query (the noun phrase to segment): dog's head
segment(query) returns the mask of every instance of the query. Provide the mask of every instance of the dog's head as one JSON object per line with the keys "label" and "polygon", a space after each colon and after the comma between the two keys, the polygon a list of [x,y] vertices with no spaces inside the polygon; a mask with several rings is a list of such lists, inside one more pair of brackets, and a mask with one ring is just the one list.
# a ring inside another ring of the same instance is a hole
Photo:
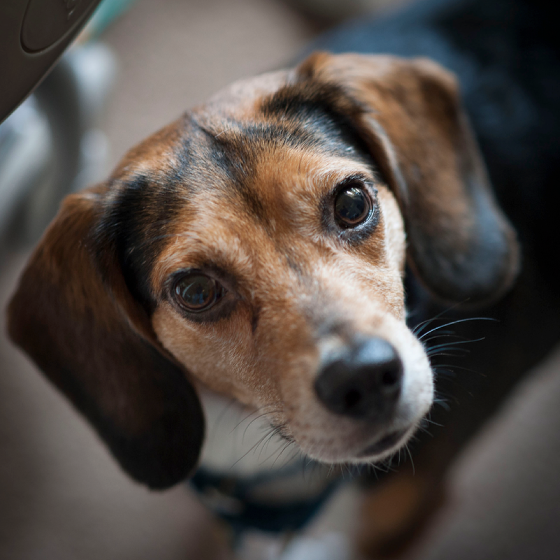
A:
{"label": "dog's head", "polygon": [[429,60],[315,54],[296,69],[239,82],[133,149],[106,183],[68,198],[30,261],[8,311],[10,334],[94,425],[126,471],[151,487],[167,487],[187,476],[196,463],[203,438],[203,416],[194,386],[196,382],[265,412],[282,435],[294,441],[309,456],[325,462],[368,462],[383,458],[405,442],[433,403],[433,376],[424,348],[406,326],[403,287],[405,259],[431,293],[444,301],[490,301],[509,287],[517,269],[516,237],[492,197],[481,161],[460,104],[454,78]]}

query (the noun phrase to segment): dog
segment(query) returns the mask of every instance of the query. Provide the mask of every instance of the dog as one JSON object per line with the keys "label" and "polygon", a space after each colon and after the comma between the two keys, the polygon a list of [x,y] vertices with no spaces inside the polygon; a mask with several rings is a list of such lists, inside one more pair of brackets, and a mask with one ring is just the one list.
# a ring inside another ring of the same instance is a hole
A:
{"label": "dog", "polygon": [[[560,333],[554,323],[559,301],[548,263],[537,254],[549,230],[536,204],[552,186],[555,137],[544,146],[554,116],[535,133],[535,121],[512,122],[515,134],[483,113],[494,93],[475,68],[499,64],[490,46],[520,48],[518,44],[469,41],[468,25],[491,9],[480,1],[431,2],[387,21],[356,23],[324,38],[321,48],[381,53],[400,45],[393,54],[311,54],[296,67],[237,82],[133,148],[106,182],[69,196],[32,256],[8,308],[9,335],[92,424],[126,473],[154,490],[167,488],[193,475],[204,439],[204,420],[198,388],[224,395],[264,415],[279,435],[314,460],[330,464],[374,464],[393,455],[413,438],[443,389],[434,387],[434,349],[420,333],[423,323],[451,306],[452,322],[462,320],[454,305],[478,308],[501,321],[491,347],[464,362],[482,373],[492,370],[492,383],[475,379],[466,389],[484,393],[476,410],[466,415],[463,408],[431,413],[443,415],[445,428],[434,428],[435,440],[418,444],[415,476],[394,474],[383,487],[370,490],[364,520],[382,514],[391,494],[412,486],[394,526],[366,539],[361,548],[371,554],[400,545],[437,501],[440,479],[454,456],[522,374],[554,345]],[[513,30],[527,37],[527,5],[515,1]],[[534,105],[538,107],[542,72],[535,77]],[[508,81],[497,85],[510,93],[512,103],[520,103]],[[547,67],[549,80],[558,84],[558,73]],[[360,31],[370,42],[352,44]],[[520,255],[518,235],[524,250],[519,281]],[[456,44],[441,38],[445,28]],[[528,332],[537,320],[540,331]]]}

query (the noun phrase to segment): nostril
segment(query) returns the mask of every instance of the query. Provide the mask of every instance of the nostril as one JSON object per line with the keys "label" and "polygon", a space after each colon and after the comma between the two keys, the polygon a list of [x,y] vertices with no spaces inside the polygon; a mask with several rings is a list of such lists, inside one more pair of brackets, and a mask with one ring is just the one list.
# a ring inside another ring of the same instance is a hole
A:
{"label": "nostril", "polygon": [[388,388],[394,387],[396,385],[400,382],[400,376],[398,370],[392,370],[388,371],[385,371],[382,376],[382,385]]}
{"label": "nostril", "polygon": [[392,360],[385,364],[385,368],[382,372],[380,378],[380,390],[387,396],[395,395],[400,392],[403,373],[402,365],[401,361],[397,359],[398,360]]}
{"label": "nostril", "polygon": [[344,408],[347,410],[351,410],[358,406],[362,400],[362,396],[360,392],[355,389],[350,389],[344,396]]}

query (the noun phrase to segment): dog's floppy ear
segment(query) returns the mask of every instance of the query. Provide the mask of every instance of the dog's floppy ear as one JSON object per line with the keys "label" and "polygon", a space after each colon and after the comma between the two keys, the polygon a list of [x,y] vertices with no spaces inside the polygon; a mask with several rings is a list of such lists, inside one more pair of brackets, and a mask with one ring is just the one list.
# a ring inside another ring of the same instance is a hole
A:
{"label": "dog's floppy ear", "polygon": [[159,346],[145,311],[129,294],[110,243],[95,229],[103,213],[104,187],[97,187],[83,193],[69,196],[24,271],[18,289],[8,307],[8,327],[11,338],[28,353],[49,378],[92,423],[121,465],[132,477],[152,488],[166,488],[186,478],[197,463],[203,437],[204,423],[200,402],[185,374]]}
{"label": "dog's floppy ear", "polygon": [[298,79],[333,86],[347,99],[337,109],[349,116],[399,201],[406,224],[409,262],[425,286],[440,300],[472,304],[487,303],[500,295],[510,286],[518,271],[518,248],[515,233],[494,200],[482,160],[460,102],[457,85],[454,76],[429,59],[402,59],[390,56],[334,55],[315,53],[297,68]]}

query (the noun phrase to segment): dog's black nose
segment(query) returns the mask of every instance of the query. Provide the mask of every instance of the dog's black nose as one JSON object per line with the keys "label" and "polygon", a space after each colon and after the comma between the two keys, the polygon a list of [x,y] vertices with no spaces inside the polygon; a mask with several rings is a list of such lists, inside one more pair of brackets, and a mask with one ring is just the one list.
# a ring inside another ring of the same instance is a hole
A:
{"label": "dog's black nose", "polygon": [[393,346],[384,340],[377,338],[371,338],[325,364],[315,381],[315,390],[320,400],[331,412],[359,419],[374,421],[386,420],[392,412],[401,390],[403,371],[402,363]]}

